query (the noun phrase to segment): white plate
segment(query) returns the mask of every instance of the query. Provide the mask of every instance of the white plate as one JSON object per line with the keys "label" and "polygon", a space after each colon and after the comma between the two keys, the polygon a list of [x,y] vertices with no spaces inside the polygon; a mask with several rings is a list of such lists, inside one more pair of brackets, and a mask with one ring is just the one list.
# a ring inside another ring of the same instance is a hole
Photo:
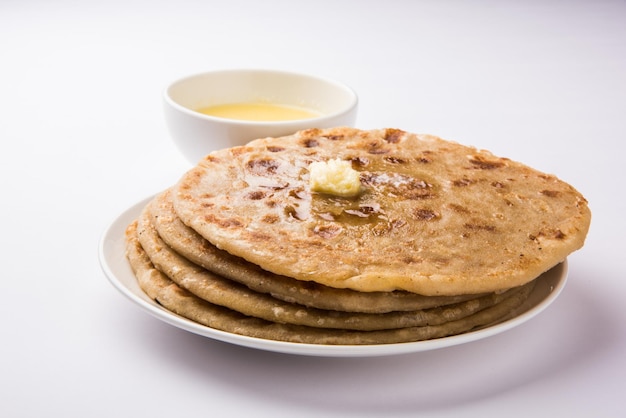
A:
{"label": "white plate", "polygon": [[425,341],[395,344],[373,345],[323,345],[282,342],[249,337],[221,331],[204,326],[172,313],[147,297],[138,285],[125,256],[125,241],[124,234],[126,227],[138,216],[151,197],[134,205],[119,216],[107,229],[103,235],[99,244],[99,257],[101,266],[109,281],[123,294],[140,307],[160,320],[190,332],[225,342],[253,348],[283,353],[306,355],[336,357],[359,357],[391,355],[424,351],[447,347],[478,340],[504,332],[525,322],[537,315],[555,300],[565,285],[567,277],[567,261],[562,263],[542,275],[519,315],[507,321],[482,329],[460,335]]}

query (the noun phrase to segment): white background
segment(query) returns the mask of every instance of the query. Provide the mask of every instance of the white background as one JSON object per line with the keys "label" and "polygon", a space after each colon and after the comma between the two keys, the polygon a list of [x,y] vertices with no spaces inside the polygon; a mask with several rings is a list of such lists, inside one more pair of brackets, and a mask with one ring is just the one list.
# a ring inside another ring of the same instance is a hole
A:
{"label": "white background", "polygon": [[[276,1],[111,0],[107,2],[0,0],[0,243],[0,315],[0,415],[4,417],[185,417],[208,416],[300,417],[398,416],[463,417],[519,416],[618,417],[626,410],[622,386],[626,371],[626,289],[624,259],[626,228],[626,146],[626,1]],[[300,71],[337,79],[351,85],[360,96],[359,128],[391,127],[431,134],[483,148],[554,174],[575,186],[589,201],[594,217],[585,247],[571,256],[569,282],[558,300],[537,318],[509,332],[477,342],[430,352],[379,358],[316,358],[257,351],[196,336],[156,320],[128,301],[107,281],[98,264],[97,247],[102,232],[115,217],[136,202],[173,184],[190,166],[171,143],[162,118],[161,92],[171,80],[204,70],[253,67]]]}

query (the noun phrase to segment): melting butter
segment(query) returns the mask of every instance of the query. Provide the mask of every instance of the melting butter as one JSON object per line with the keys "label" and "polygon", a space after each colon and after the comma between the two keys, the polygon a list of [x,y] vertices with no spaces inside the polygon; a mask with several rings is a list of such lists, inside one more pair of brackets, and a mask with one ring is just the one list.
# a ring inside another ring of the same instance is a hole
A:
{"label": "melting butter", "polygon": [[361,191],[360,177],[359,172],[353,169],[350,162],[337,159],[333,160],[314,162],[309,165],[309,184],[312,191],[327,194],[344,197],[352,197],[358,195]]}

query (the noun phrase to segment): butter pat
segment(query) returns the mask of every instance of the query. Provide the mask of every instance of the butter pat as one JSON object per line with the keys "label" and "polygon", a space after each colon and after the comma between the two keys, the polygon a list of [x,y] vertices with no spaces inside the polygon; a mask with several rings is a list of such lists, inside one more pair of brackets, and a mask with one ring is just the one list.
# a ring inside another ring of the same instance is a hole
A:
{"label": "butter pat", "polygon": [[337,159],[333,160],[314,162],[309,165],[309,184],[312,191],[343,197],[350,197],[358,195],[361,190],[361,186],[359,172],[353,169],[350,162]]}

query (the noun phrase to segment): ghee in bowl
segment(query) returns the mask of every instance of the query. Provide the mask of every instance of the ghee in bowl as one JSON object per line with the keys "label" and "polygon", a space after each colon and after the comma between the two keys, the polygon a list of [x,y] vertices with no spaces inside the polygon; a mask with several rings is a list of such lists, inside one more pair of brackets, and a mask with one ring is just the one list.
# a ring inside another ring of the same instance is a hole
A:
{"label": "ghee in bowl", "polygon": [[320,112],[310,109],[287,105],[264,102],[248,102],[246,103],[233,103],[208,106],[196,110],[199,112],[211,116],[238,120],[261,121],[286,121],[308,119],[323,116]]}
{"label": "ghee in bowl", "polygon": [[329,128],[343,126],[355,127],[358,103],[357,95],[352,89],[342,83],[321,77],[284,71],[248,69],[206,72],[183,78],[168,86],[163,95],[165,121],[171,137],[183,156],[194,165],[212,151],[241,145],[258,138],[285,136],[309,128]]}

